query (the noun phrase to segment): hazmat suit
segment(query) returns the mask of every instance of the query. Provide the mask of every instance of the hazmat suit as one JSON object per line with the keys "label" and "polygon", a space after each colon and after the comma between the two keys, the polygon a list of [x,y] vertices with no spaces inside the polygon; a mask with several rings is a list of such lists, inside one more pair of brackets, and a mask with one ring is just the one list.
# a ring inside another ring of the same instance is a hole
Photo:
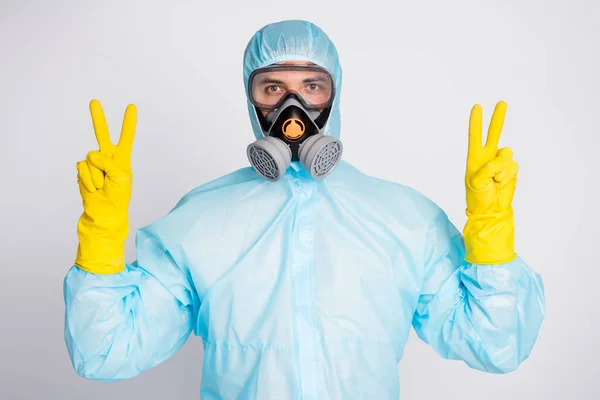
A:
{"label": "hazmat suit", "polygon": [[[136,232],[136,261],[125,263],[123,250],[127,231],[127,206],[131,192],[130,152],[136,115],[132,107],[126,114],[121,141],[115,146],[106,139],[106,128],[97,117],[94,123],[101,151],[92,152],[77,166],[85,211],[78,224],[79,246],[77,261],[64,278],[65,340],[75,371],[84,378],[109,381],[131,378],[173,356],[193,333],[202,338],[204,351],[201,399],[399,399],[398,365],[411,328],[443,358],[461,360],[472,368],[497,374],[515,370],[530,354],[543,319],[545,304],[542,280],[512,249],[512,208],[500,201],[482,211],[480,206],[492,177],[509,189],[515,183],[508,150],[482,153],[477,142],[469,149],[472,169],[467,171],[468,219],[463,236],[436,204],[412,188],[366,175],[342,159],[328,176],[317,180],[297,161],[292,161],[277,181],[268,181],[250,166],[194,188],[165,216]],[[335,81],[335,96],[322,134],[340,139],[340,98],[342,73],[335,46],[321,29],[305,21],[285,21],[265,26],[253,36],[245,52],[243,68],[246,87],[252,72],[284,60],[307,60],[329,71]],[[264,137],[256,106],[247,100],[255,140]],[[470,128],[476,133],[481,114],[474,108]],[[102,110],[93,102],[92,114],[98,116]]]}

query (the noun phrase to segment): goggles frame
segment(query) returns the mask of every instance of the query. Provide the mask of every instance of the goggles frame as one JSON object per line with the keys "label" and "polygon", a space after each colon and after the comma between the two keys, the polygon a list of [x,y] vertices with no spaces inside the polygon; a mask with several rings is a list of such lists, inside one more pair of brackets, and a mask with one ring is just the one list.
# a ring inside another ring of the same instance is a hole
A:
{"label": "goggles frame", "polygon": [[[332,105],[335,98],[336,90],[335,82],[333,74],[326,68],[316,65],[297,65],[273,64],[268,66],[256,69],[251,74],[248,80],[248,97],[253,105],[258,108],[263,110],[272,111],[280,107],[292,92],[306,108],[311,110],[320,109],[324,109]],[[290,90],[283,94],[279,100],[273,105],[269,105],[258,102],[254,97],[253,88],[254,79],[258,75],[270,72],[280,72],[282,71],[315,71],[321,73],[325,73],[328,77],[331,83],[331,94],[329,98],[326,102],[319,104],[312,104],[305,100],[301,94],[294,90]]]}

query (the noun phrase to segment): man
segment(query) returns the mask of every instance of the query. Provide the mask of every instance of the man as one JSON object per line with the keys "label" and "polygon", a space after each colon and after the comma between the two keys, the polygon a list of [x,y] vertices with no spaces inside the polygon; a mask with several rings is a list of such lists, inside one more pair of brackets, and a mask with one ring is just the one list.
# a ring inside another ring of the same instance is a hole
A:
{"label": "man", "polygon": [[203,339],[204,357],[201,399],[398,399],[399,391],[397,368],[411,327],[444,358],[462,360],[471,367],[496,374],[515,370],[531,351],[543,318],[545,303],[541,278],[514,253],[512,200],[517,170],[510,149],[497,149],[506,106],[501,101],[493,115],[486,143],[482,144],[480,106],[472,108],[466,177],[468,219],[462,237],[441,209],[425,197],[408,187],[366,176],[341,159],[339,98],[343,76],[335,47],[323,31],[306,21],[286,21],[262,27],[249,42],[244,58],[244,76],[251,122],[257,140],[246,149],[252,165],[203,185],[186,195],[169,214],[137,232],[137,261],[125,264],[124,253],[131,182],[130,155],[136,120],[135,106],[127,109],[118,146],[111,144],[101,107],[95,100],[90,105],[99,148],[77,165],[84,208],[78,227],[80,241],[76,262],[65,278],[66,325],[65,338],[75,371],[86,378],[105,380],[127,379],[170,358],[182,346],[192,331]]}

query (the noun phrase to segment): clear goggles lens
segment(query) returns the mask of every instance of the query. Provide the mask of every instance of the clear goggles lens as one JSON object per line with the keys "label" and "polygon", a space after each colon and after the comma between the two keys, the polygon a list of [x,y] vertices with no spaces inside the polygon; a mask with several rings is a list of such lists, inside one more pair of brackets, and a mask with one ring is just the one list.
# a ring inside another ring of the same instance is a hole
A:
{"label": "clear goggles lens", "polygon": [[323,68],[311,66],[286,66],[282,65],[262,68],[256,71],[251,75],[249,85],[251,103],[261,109],[271,110],[277,108],[284,98],[290,93],[294,93],[300,96],[306,106],[317,109],[325,108],[332,104],[334,93],[334,82],[330,73]]}

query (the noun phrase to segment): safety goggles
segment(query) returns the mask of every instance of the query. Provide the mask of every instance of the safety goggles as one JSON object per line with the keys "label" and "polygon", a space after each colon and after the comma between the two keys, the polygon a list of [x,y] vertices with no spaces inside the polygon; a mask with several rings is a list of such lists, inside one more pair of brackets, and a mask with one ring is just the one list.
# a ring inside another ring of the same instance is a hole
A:
{"label": "safety goggles", "polygon": [[273,65],[253,71],[249,79],[249,96],[251,103],[260,109],[270,111],[278,108],[291,92],[297,96],[306,108],[313,109],[324,109],[332,104],[335,92],[334,80],[332,74],[324,68],[311,65]]}

